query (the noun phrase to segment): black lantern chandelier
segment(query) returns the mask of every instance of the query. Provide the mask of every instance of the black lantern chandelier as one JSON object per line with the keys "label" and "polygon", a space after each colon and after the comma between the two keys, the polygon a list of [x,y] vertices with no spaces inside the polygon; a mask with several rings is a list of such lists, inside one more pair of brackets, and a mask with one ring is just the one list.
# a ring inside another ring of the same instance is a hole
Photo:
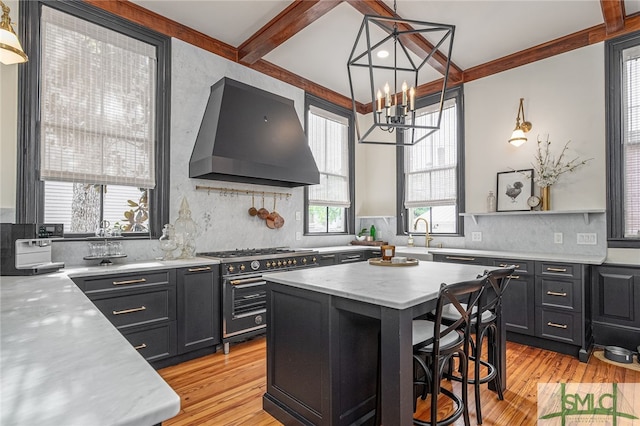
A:
{"label": "black lantern chandelier", "polygon": [[[354,88],[354,81],[369,80],[373,124],[363,133],[356,118],[357,140],[361,143],[396,145],[413,145],[423,140],[440,127],[445,91],[448,81],[455,26],[451,25],[417,21],[398,18],[396,12],[396,4],[394,0],[394,12],[392,17],[365,15],[349,58],[348,65],[349,82],[354,113],[356,117],[356,94]],[[427,81],[422,75],[433,69],[424,65],[436,59],[437,52],[446,53],[446,64],[442,65],[444,72],[438,110],[427,120],[416,119],[416,107],[415,98],[418,85]],[[399,135],[389,135],[398,129]],[[372,41],[375,36],[377,41]]]}

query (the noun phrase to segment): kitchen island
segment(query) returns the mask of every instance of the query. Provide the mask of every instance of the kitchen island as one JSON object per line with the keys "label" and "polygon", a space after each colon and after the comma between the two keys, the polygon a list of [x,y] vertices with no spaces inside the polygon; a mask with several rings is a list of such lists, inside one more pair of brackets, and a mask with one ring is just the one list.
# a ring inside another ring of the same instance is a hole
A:
{"label": "kitchen island", "polygon": [[[355,424],[372,424],[375,416],[378,362],[380,357],[381,425],[412,425],[413,387],[412,336],[412,320],[434,309],[441,283],[452,283],[472,279],[489,268],[485,266],[420,262],[417,266],[395,267],[376,266],[362,262],[349,264],[270,274],[267,279],[268,326],[267,331],[267,391],[263,398],[264,409],[285,424],[341,425]],[[498,353],[499,362],[505,382],[503,357]],[[504,354],[504,332],[500,332],[500,346]]]}

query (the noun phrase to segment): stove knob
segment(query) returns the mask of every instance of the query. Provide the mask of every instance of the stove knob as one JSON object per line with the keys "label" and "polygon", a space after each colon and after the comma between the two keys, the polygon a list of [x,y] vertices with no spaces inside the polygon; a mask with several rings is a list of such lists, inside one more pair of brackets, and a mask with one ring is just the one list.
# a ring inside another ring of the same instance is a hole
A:
{"label": "stove knob", "polygon": [[315,263],[317,260],[315,256],[312,258],[312,262]]}
{"label": "stove knob", "polygon": [[297,264],[297,260],[295,259],[294,258],[292,262],[294,266],[295,265]]}
{"label": "stove knob", "polygon": [[278,267],[281,267],[282,266],[282,262],[280,261],[278,261],[277,264]]}
{"label": "stove knob", "polygon": [[288,260],[287,263],[288,265],[292,265],[293,261],[292,263],[292,260]]}
{"label": "stove knob", "polygon": [[240,271],[244,271],[246,269],[244,264],[241,264],[240,267]]}
{"label": "stove knob", "polygon": [[303,258],[302,259],[302,263],[305,264],[307,263],[307,258],[305,257]]}
{"label": "stove knob", "polygon": [[228,272],[233,273],[235,269],[236,268],[232,265],[231,264],[228,268]]}
{"label": "stove knob", "polygon": [[265,266],[268,268],[272,267],[271,266],[271,263],[268,261],[267,261]]}

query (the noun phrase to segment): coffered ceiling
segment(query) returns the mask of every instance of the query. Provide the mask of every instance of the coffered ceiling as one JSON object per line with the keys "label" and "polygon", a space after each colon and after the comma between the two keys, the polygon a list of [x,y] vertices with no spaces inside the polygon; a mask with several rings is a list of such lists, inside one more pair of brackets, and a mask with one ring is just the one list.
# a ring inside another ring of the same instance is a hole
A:
{"label": "coffered ceiling", "polygon": [[[350,106],[347,62],[364,14],[393,15],[394,2],[387,0],[239,0],[231,1],[209,0],[114,0],[107,2],[99,0],[85,0],[98,6],[283,80],[342,105]],[[397,0],[396,13],[403,18],[456,25],[452,57],[453,67],[451,77],[454,83],[472,80],[530,62],[598,42],[611,37],[640,29],[640,0]],[[366,83],[357,92],[360,112],[367,112]],[[435,70],[430,70],[428,79],[438,80],[442,75]],[[434,90],[435,85],[426,84],[420,88],[423,94]]]}

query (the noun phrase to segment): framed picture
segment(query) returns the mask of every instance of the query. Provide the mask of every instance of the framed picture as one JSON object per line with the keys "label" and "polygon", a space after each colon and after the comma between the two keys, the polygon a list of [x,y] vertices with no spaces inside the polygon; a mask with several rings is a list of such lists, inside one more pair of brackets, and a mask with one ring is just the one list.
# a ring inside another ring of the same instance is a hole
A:
{"label": "framed picture", "polygon": [[530,208],[527,203],[528,198],[533,195],[533,168],[513,171],[497,173],[497,189],[496,193],[497,201],[497,211],[528,211]]}

